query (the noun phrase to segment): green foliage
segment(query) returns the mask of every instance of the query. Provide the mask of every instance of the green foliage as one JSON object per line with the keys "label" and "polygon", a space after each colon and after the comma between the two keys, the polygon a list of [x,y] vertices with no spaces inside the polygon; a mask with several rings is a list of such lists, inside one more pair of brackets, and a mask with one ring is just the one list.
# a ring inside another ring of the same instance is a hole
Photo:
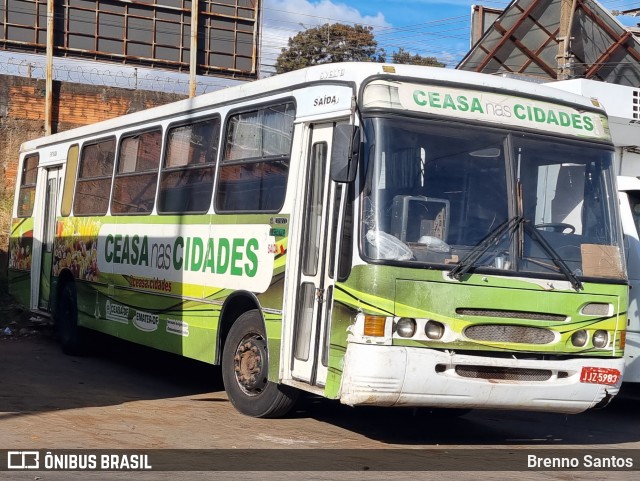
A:
{"label": "green foliage", "polygon": [[310,28],[297,34],[289,39],[287,47],[282,50],[276,61],[276,73],[283,73],[314,65],[328,63],[352,61],[384,62],[386,58],[384,50],[379,48],[372,32],[372,27],[357,25],[352,26],[338,23],[331,24],[327,23],[321,26]]}
{"label": "green foliage", "polygon": [[421,65],[424,66],[445,67],[447,65],[441,62],[440,62],[434,57],[424,57],[418,54],[412,55],[401,47],[398,51],[397,51],[392,54],[392,63],[399,64]]}
{"label": "green foliage", "polygon": [[[386,62],[386,53],[383,48],[378,48],[378,44],[373,34],[373,28],[369,26],[356,25],[352,26],[338,23],[328,24],[307,29],[298,33],[293,37],[289,38],[287,47],[283,48],[276,61],[276,73],[283,73],[314,65],[329,63],[351,61]],[[392,56],[392,63],[443,67],[447,66],[433,57],[424,57],[418,54],[412,55],[401,47]]]}

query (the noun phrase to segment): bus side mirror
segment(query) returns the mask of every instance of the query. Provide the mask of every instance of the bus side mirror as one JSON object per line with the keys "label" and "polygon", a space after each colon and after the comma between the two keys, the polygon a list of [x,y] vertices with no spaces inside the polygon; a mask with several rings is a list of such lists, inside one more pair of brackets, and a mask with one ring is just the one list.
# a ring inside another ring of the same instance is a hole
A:
{"label": "bus side mirror", "polygon": [[360,147],[360,128],[356,126],[345,124],[339,124],[334,128],[332,144],[331,157],[330,173],[332,181],[343,183],[353,182],[355,178],[359,159]]}

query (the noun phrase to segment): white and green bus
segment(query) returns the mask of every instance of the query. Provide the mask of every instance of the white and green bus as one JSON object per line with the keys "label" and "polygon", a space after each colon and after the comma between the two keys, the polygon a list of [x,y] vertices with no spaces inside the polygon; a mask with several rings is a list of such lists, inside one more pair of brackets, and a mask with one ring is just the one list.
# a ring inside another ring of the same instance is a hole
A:
{"label": "white and green bus", "polygon": [[628,292],[607,116],[595,101],[547,87],[493,76],[417,66],[349,63],[318,66],[254,82],[30,141],[22,144],[10,243],[10,288],[32,311],[52,317],[65,353],[86,350],[88,329],[221,366],[225,388],[232,403],[244,414],[272,418],[287,412],[301,390],[353,405],[517,409],[575,413],[606,403],[621,387]]}

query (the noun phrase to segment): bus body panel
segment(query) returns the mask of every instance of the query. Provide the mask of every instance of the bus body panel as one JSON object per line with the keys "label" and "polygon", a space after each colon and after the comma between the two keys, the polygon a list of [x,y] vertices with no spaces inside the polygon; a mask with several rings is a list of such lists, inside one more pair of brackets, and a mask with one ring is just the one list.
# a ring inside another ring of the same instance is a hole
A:
{"label": "bus body panel", "polygon": [[[407,347],[349,344],[345,358],[345,371],[340,394],[341,402],[351,405],[418,406],[442,406],[454,408],[515,409],[569,413],[578,413],[595,406],[607,397],[612,397],[619,391],[620,381],[610,386],[580,381],[584,361],[573,359],[550,361],[492,358]],[[618,358],[614,360],[590,359],[588,365],[594,368],[623,370],[625,360]],[[499,381],[482,379],[482,373],[500,370],[512,378]]]}
{"label": "bus body panel", "polygon": [[[578,412],[587,409],[604,397],[605,391],[594,385],[583,386],[580,382],[580,362],[574,364],[560,358],[588,353],[590,365],[596,367],[614,365],[620,370],[622,356],[621,341],[626,325],[627,286],[623,284],[606,286],[585,282],[585,291],[577,295],[564,281],[555,281],[555,289],[537,279],[517,279],[486,275],[474,275],[462,285],[437,271],[423,271],[417,274],[414,270],[368,265],[354,268],[348,281],[338,284],[333,322],[346,329],[336,329],[332,337],[330,370],[333,374],[324,394],[351,404],[381,403],[387,405],[426,405],[443,402],[450,407],[502,408],[510,404],[500,395],[481,398],[457,398],[453,392],[448,400],[445,387],[456,385],[455,389],[473,393],[484,383],[489,392],[496,379],[475,379],[456,374],[454,366],[474,364],[480,371],[497,367],[514,371],[530,369],[555,371],[545,382],[545,389],[556,390],[559,400],[569,392],[587,396],[558,408],[559,412]],[[411,317],[417,322],[417,334],[411,339],[403,339],[395,333],[384,340],[367,336],[363,333],[363,319],[365,315],[384,316],[391,322]],[[572,346],[571,337],[575,331],[586,328],[591,336],[597,330],[607,331],[611,339],[605,349]],[[545,403],[554,404],[552,396],[544,401],[525,400],[542,385],[529,386],[530,382],[525,376],[522,380],[512,379],[504,389],[511,390],[516,386],[526,388],[517,404],[522,409],[544,409]],[[442,340],[431,340],[423,333],[428,321],[438,321],[446,327]],[[582,314],[584,307],[592,302],[610,305],[610,316]],[[570,379],[558,378],[555,370],[566,363],[572,365]],[[367,388],[378,394],[386,382],[389,393],[385,396],[366,398]],[[483,355],[487,349],[506,352],[499,359]],[[616,394],[621,382],[620,377],[606,392]],[[436,369],[436,365],[448,366],[446,378]],[[409,377],[419,379],[408,388]],[[386,375],[377,378],[378,366]],[[389,362],[376,360],[379,354]],[[401,396],[399,387],[408,390]],[[417,371],[421,374],[415,376],[407,374]]]}
{"label": "bus body panel", "polygon": [[[273,216],[267,214],[230,217],[208,215],[183,217],[179,225],[177,217],[107,217],[100,219],[88,217],[58,218],[59,235],[56,241],[56,253],[53,271],[56,277],[68,269],[76,280],[81,325],[134,342],[210,363],[215,363],[219,320],[223,306],[231,294],[241,289],[255,294],[263,313],[273,352],[274,372],[277,373],[282,316],[283,282],[288,234],[288,215],[278,215],[277,231],[270,227]],[[260,261],[251,249],[248,253],[242,248],[253,239],[251,232],[271,233],[279,235],[263,238],[263,252],[277,251],[277,255],[268,257],[266,283],[252,284],[252,276],[238,283],[231,275],[226,278],[230,284],[216,285],[224,271],[233,271],[239,277],[257,272]]]}
{"label": "bus body panel", "polygon": [[8,283],[10,294],[23,306],[30,307],[31,285],[31,270],[33,246],[33,217],[19,219],[13,219],[11,228],[9,246]]}

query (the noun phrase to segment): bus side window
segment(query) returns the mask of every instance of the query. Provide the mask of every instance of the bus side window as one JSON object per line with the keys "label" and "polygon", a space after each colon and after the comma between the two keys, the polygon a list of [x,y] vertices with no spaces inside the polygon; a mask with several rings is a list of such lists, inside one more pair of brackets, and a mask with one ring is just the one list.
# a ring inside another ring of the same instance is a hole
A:
{"label": "bus side window", "polygon": [[113,214],[149,213],[153,210],[162,142],[162,133],[161,129],[126,136],[121,139],[117,165],[111,209]]}
{"label": "bus side window", "polygon": [[213,188],[213,180],[217,159],[220,130],[220,119],[216,117],[188,124],[169,127],[166,150],[161,176],[158,198],[158,212],[163,213],[205,213],[210,207]]}
{"label": "bus side window", "polygon": [[347,188],[347,198],[342,229],[342,237],[340,240],[340,255],[338,265],[337,280],[342,282],[347,280],[351,272],[353,251],[352,246],[353,242],[354,222],[354,217],[353,213],[355,194],[355,186],[352,182]]}
{"label": "bus side window", "polygon": [[37,176],[37,170],[39,158],[38,154],[26,155],[23,161],[20,183],[20,188],[18,196],[17,216],[22,218],[31,217],[33,211],[34,205]]}
{"label": "bus side window", "polygon": [[224,153],[220,169],[215,203],[216,211],[223,212],[235,212],[278,211],[284,203],[291,151],[295,110],[294,103],[290,103],[266,107],[256,110],[232,115],[227,122]]}
{"label": "bus side window", "polygon": [[115,138],[110,138],[101,140],[83,145],[80,158],[80,163],[73,208],[74,215],[103,215],[107,213],[111,188],[111,183],[115,154]]}
{"label": "bus side window", "polygon": [[67,159],[63,189],[61,211],[61,216],[66,217],[70,216],[73,200],[73,194],[79,155],[79,148],[78,144],[75,144],[70,147],[67,155]]}
{"label": "bus side window", "polygon": [[629,191],[627,193],[631,210],[632,215],[637,232],[640,233],[640,192],[636,191]]}

